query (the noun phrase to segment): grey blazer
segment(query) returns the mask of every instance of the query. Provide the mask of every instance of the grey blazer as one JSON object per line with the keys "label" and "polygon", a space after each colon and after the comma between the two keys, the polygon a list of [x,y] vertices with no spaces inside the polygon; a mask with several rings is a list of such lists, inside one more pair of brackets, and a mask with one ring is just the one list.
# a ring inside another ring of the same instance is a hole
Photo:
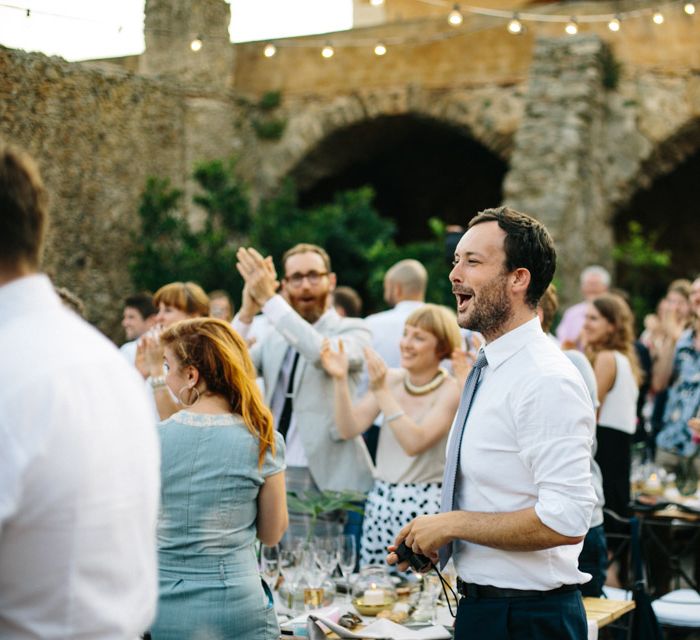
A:
{"label": "grey blazer", "polygon": [[324,371],[320,362],[320,349],[324,337],[341,337],[350,363],[349,383],[353,394],[364,363],[363,348],[371,344],[371,333],[362,320],[342,318],[332,310],[325,314],[316,326],[311,325],[291,309],[275,325],[275,329],[251,349],[251,356],[260,375],[264,378],[266,394],[265,399],[269,407],[276,386],[288,347],[294,347],[300,354],[295,375],[293,394],[293,407],[297,428],[301,437],[312,477],[321,490],[351,490],[367,492],[373,484],[373,464],[361,435],[347,441],[340,438],[334,419],[334,391],[332,378]]}

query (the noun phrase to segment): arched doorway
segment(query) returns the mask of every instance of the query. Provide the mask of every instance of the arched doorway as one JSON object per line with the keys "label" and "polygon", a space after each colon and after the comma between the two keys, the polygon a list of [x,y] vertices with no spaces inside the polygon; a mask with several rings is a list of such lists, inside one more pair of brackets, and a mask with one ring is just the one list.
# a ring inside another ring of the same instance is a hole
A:
{"label": "arched doorway", "polygon": [[398,116],[383,116],[363,121],[338,130],[327,137],[302,159],[291,173],[298,187],[302,206],[311,206],[331,201],[335,192],[367,185],[373,186],[376,194],[375,205],[380,213],[395,220],[397,224],[397,241],[401,243],[426,238],[428,218],[437,217],[449,224],[464,224],[480,209],[499,205],[502,199],[502,183],[508,167],[503,160],[476,140],[464,129],[433,119],[409,114]]}
{"label": "arched doorway", "polygon": [[[663,272],[650,272],[641,284],[649,305],[653,305],[664,295],[669,281],[678,278],[694,278],[700,271],[700,214],[700,205],[697,195],[697,184],[700,177],[700,149],[697,149],[672,171],[657,178],[649,187],[637,191],[627,205],[617,213],[613,221],[616,243],[621,244],[629,238],[629,222],[634,221],[639,222],[645,235],[656,234],[656,248],[669,251],[671,255],[670,266]],[[638,273],[632,268],[622,266],[618,268],[617,279],[619,285],[627,289],[640,286]]]}

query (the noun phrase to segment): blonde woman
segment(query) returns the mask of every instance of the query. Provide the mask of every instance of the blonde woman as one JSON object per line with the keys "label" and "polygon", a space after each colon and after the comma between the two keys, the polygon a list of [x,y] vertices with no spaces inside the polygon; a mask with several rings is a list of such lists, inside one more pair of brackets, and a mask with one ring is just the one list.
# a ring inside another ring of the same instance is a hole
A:
{"label": "blonde woman", "polygon": [[439,512],[441,484],[445,461],[446,439],[457,409],[460,391],[457,383],[439,364],[462,344],[454,311],[438,305],[426,304],[417,309],[407,318],[401,343],[401,369],[389,369],[377,353],[369,348],[365,349],[371,391],[353,405],[347,380],[349,366],[340,340],[336,351],[326,339],[321,352],[321,363],[334,380],[335,417],[340,437],[350,439],[365,431],[380,413],[384,415],[378,443],[374,485],[367,498],[361,545],[361,564],[379,564],[384,562],[387,545],[392,544],[399,530],[419,514]]}

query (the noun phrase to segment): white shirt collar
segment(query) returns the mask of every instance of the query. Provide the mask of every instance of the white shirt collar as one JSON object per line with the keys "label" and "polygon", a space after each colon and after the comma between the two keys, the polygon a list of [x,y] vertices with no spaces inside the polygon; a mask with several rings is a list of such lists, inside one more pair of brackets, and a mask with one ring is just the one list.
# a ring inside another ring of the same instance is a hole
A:
{"label": "white shirt collar", "polygon": [[47,305],[59,306],[61,302],[54,290],[52,283],[45,274],[33,274],[12,281],[0,287],[0,323],[31,311],[46,309]]}
{"label": "white shirt collar", "polygon": [[533,340],[540,336],[544,335],[538,318],[536,315],[534,318],[517,327],[484,346],[484,351],[487,359],[488,365],[491,369],[496,369]]}

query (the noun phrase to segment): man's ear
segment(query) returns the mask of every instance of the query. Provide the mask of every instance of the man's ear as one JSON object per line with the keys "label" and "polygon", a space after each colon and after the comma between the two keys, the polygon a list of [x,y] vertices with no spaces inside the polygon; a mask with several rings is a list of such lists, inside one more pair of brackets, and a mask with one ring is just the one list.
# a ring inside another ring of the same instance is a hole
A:
{"label": "man's ear", "polygon": [[525,268],[516,268],[511,274],[511,288],[513,292],[520,295],[524,298],[531,280],[531,275],[529,270]]}
{"label": "man's ear", "polygon": [[337,281],[336,273],[332,272],[328,274],[330,291],[334,291],[336,287]]}

